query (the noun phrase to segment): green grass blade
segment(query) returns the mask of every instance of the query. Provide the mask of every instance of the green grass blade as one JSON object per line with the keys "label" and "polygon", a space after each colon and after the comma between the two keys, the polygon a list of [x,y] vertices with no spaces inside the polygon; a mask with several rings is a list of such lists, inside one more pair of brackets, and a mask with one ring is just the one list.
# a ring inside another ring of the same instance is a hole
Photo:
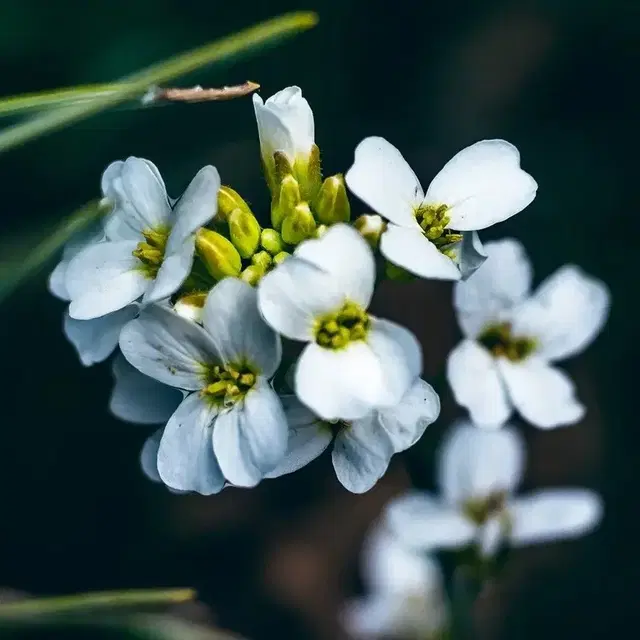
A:
{"label": "green grass blade", "polygon": [[0,604],[0,621],[43,616],[96,613],[107,610],[174,604],[186,602],[194,599],[196,594],[192,589],[150,589],[146,590],[136,590],[86,593],[67,596],[28,599],[4,604]]}
{"label": "green grass blade", "polygon": [[161,85],[208,65],[228,63],[241,55],[250,53],[275,44],[285,38],[312,28],[318,21],[317,15],[312,12],[296,12],[277,17],[211,43],[176,56],[123,78],[114,92],[76,105],[52,109],[25,122],[7,128],[0,133],[0,154],[40,136],[62,128],[122,103],[130,98],[142,96],[150,87]]}

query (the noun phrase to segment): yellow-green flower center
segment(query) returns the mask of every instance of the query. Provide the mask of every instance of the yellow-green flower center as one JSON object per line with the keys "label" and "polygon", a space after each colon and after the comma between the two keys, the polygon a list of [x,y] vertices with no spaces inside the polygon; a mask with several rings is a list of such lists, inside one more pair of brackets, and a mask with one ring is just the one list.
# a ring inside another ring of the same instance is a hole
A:
{"label": "yellow-green flower center", "polygon": [[414,211],[415,217],[423,232],[423,235],[433,243],[438,248],[440,252],[449,257],[454,258],[454,254],[452,250],[452,245],[454,245],[462,240],[462,234],[454,232],[447,228],[450,221],[449,211],[449,207],[443,204],[439,205],[429,204],[418,206]]}
{"label": "yellow-green flower center", "polygon": [[137,258],[140,262],[140,269],[147,277],[151,279],[155,278],[163,260],[167,241],[170,230],[167,226],[162,226],[154,229],[147,229],[142,232],[145,240],[138,243],[137,247],[133,252],[133,256]]}
{"label": "yellow-green flower center", "polygon": [[464,514],[477,526],[481,526],[487,522],[490,518],[507,514],[505,510],[507,497],[505,492],[495,492],[484,498],[480,499],[468,499],[463,505],[462,509]]}
{"label": "yellow-green flower center", "polygon": [[201,394],[215,405],[229,407],[242,400],[255,384],[257,379],[256,373],[246,363],[231,363],[224,365],[215,365],[209,368],[206,374],[206,386],[202,389]]}
{"label": "yellow-green flower center", "polygon": [[314,331],[316,343],[325,348],[337,350],[345,347],[352,342],[365,339],[370,326],[369,316],[361,306],[353,302],[346,302],[339,310],[325,315],[316,320]]}
{"label": "yellow-green flower center", "polygon": [[526,337],[513,336],[511,324],[507,322],[497,324],[488,326],[477,338],[478,342],[486,348],[496,357],[504,357],[513,362],[519,362],[525,359],[535,351],[537,344],[535,339]]}

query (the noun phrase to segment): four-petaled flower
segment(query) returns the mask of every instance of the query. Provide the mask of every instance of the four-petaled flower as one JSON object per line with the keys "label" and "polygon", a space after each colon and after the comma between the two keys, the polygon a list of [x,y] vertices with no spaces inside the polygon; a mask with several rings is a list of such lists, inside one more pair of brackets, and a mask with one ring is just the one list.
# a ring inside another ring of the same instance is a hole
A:
{"label": "four-petaled flower", "polygon": [[482,262],[482,249],[477,234],[473,233],[513,216],[532,202],[536,195],[537,185],[533,178],[520,168],[520,154],[514,146],[502,140],[484,140],[464,149],[454,156],[435,177],[425,194],[418,179],[399,151],[382,137],[368,137],[356,147],[354,163],[345,176],[346,182],[351,191],[391,223],[381,237],[380,250],[389,261],[418,276],[437,279],[454,280],[469,276]]}
{"label": "four-petaled flower", "polygon": [[69,309],[70,317],[79,320],[97,318],[119,310],[142,297],[142,302],[146,304],[160,301],[174,294],[186,280],[191,270],[195,248],[195,231],[215,217],[220,180],[217,170],[211,166],[206,166],[198,172],[180,199],[172,206],[158,170],[150,161],[132,157],[124,161],[115,162],[106,169],[103,179],[103,189],[108,199],[114,202],[114,209],[105,226],[106,241],[88,246],[72,259],[66,268],[65,283],[71,303]]}
{"label": "four-petaled flower", "polygon": [[430,556],[406,547],[385,527],[377,522],[368,535],[363,548],[363,575],[370,594],[355,599],[348,603],[342,617],[345,628],[352,637],[362,640],[373,640],[379,638],[396,638],[400,640],[439,640],[446,636],[449,626],[449,608],[444,587],[444,577],[438,563]]}
{"label": "four-petaled flower", "polygon": [[413,446],[420,438],[427,427],[437,419],[440,409],[439,397],[430,385],[418,377],[396,406],[371,411],[363,417],[349,421],[339,420],[331,422],[324,421],[299,402],[295,396],[286,396],[282,398],[290,429],[287,451],[283,460],[267,477],[273,478],[298,470],[320,455],[333,441],[332,462],[337,477],[346,489],[354,493],[362,493],[370,490],[386,471],[392,456]]}
{"label": "four-petaled flower", "polygon": [[370,316],[367,311],[375,285],[375,266],[373,254],[367,242],[352,228],[342,223],[334,226],[319,239],[306,241],[299,245],[295,253],[263,278],[258,289],[260,311],[268,324],[284,337],[308,343],[296,364],[294,386],[297,397],[324,420],[350,420],[363,417],[373,408],[392,407],[398,403],[422,369],[422,355],[420,346],[413,334],[397,324]]}
{"label": "four-petaled flower", "polygon": [[129,362],[143,373],[163,383],[189,392],[168,421],[158,449],[157,468],[162,481],[173,489],[209,494],[219,492],[227,481],[239,486],[254,486],[281,461],[287,446],[287,421],[279,399],[269,382],[280,364],[281,344],[279,336],[264,323],[258,312],[256,290],[239,279],[227,278],[216,285],[208,295],[203,312],[203,327],[183,318],[170,309],[159,305],[149,306],[123,329],[120,339],[121,350]]}
{"label": "four-petaled flower", "polygon": [[583,489],[547,489],[516,497],[514,492],[522,477],[524,461],[524,444],[518,432],[507,426],[494,431],[480,429],[469,423],[462,422],[453,426],[440,450],[438,473],[441,498],[415,491],[394,500],[387,506],[386,523],[403,543],[418,549],[454,548],[475,543],[481,556],[491,557],[505,541],[516,547],[580,536],[593,528],[601,520],[602,506],[600,498],[591,491]]}
{"label": "four-petaled flower", "polygon": [[480,425],[499,426],[509,418],[514,406],[527,421],[540,428],[552,428],[577,422],[584,415],[584,407],[575,399],[573,383],[567,375],[549,364],[577,354],[593,340],[606,321],[609,307],[609,291],[603,283],[587,276],[575,266],[565,266],[547,279],[531,294],[531,267],[523,248],[516,240],[507,239],[486,245],[488,260],[468,281],[456,283],[454,291],[454,304],[465,339],[450,353],[447,366],[447,377],[457,402],[468,409],[474,422]]}

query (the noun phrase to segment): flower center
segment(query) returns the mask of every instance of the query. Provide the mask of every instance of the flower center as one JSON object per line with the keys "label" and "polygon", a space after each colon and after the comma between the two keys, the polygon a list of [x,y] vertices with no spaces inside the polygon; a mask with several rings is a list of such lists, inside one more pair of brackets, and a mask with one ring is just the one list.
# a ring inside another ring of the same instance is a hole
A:
{"label": "flower center", "polygon": [[163,260],[170,228],[163,226],[152,229],[147,229],[142,232],[145,241],[139,242],[136,248],[133,252],[133,256],[137,258],[141,263],[140,268],[147,277],[151,279],[155,278]]}
{"label": "flower center", "polygon": [[506,493],[502,491],[495,492],[484,498],[478,499],[470,499],[464,502],[462,508],[463,512],[475,525],[480,526],[486,523],[492,517],[499,516],[505,513],[506,503]]}
{"label": "flower center", "polygon": [[462,234],[454,232],[446,228],[450,221],[450,216],[448,215],[449,207],[444,204],[439,205],[429,204],[421,205],[414,210],[414,214],[418,223],[422,229],[423,235],[433,243],[438,249],[442,253],[453,259],[454,255],[452,249],[452,245],[454,245],[462,240]]}
{"label": "flower center", "polygon": [[513,362],[520,362],[529,356],[537,348],[536,340],[532,338],[512,336],[512,331],[511,324],[507,322],[497,324],[488,326],[477,338],[478,342],[486,348],[496,357],[504,357]]}
{"label": "flower center", "polygon": [[206,376],[206,385],[200,393],[214,404],[226,407],[230,407],[242,400],[255,384],[257,378],[256,373],[243,363],[237,364],[230,363],[223,365],[215,365],[208,370]]}
{"label": "flower center", "polygon": [[356,303],[348,301],[337,311],[324,315],[316,320],[314,331],[316,343],[322,347],[337,350],[345,347],[351,342],[365,339],[369,330],[370,322],[369,316],[363,308]]}

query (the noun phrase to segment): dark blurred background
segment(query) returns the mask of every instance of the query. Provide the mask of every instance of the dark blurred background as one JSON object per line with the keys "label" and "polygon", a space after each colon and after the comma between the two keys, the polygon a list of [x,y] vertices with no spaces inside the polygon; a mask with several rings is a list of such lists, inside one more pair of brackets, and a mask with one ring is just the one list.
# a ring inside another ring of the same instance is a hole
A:
{"label": "dark blurred background", "polygon": [[[567,364],[590,411],[582,425],[547,433],[523,427],[531,446],[527,486],[586,485],[602,491],[608,510],[600,531],[581,541],[516,552],[503,578],[477,604],[478,633],[486,638],[601,637],[634,632],[637,610],[640,469],[638,419],[632,408],[637,381],[638,132],[639,4],[632,0],[447,1],[321,0],[302,6],[286,1],[121,0],[95,1],[4,0],[0,5],[0,76],[4,95],[74,84],[107,81],[289,9],[315,9],[321,16],[317,29],[219,72],[204,72],[179,84],[214,86],[256,80],[264,97],[290,84],[299,84],[314,109],[325,174],[347,170],[356,144],[366,135],[383,135],[401,149],[425,184],[455,151],[482,138],[502,137],[519,146],[524,167],[540,184],[538,198],[525,212],[483,234],[485,240],[513,234],[528,246],[539,280],[564,263],[575,262],[610,285],[614,303],[608,327],[587,354]],[[214,622],[253,638],[343,638],[337,618],[343,599],[362,590],[357,559],[364,532],[388,499],[411,484],[433,485],[433,449],[456,410],[439,381],[445,357],[458,335],[449,304],[450,285],[423,282],[383,289],[377,304],[386,316],[402,320],[420,336],[425,350],[426,374],[444,393],[443,415],[414,450],[396,458],[380,485],[364,496],[351,496],[337,484],[326,456],[294,476],[266,482],[253,490],[231,489],[211,498],[174,496],[143,478],[138,466],[138,452],[150,429],[119,423],[106,412],[112,377],[108,363],[84,370],[61,332],[63,304],[47,295],[44,272],[12,296],[0,311],[3,364],[0,429],[0,584],[39,595],[95,589],[181,585],[196,587]],[[179,195],[197,169],[209,162],[263,215],[269,203],[260,171],[257,137],[250,98],[222,103],[116,110],[0,156],[1,234],[44,228],[98,194],[100,173],[110,161],[132,155],[149,158],[160,167],[173,197]]]}

